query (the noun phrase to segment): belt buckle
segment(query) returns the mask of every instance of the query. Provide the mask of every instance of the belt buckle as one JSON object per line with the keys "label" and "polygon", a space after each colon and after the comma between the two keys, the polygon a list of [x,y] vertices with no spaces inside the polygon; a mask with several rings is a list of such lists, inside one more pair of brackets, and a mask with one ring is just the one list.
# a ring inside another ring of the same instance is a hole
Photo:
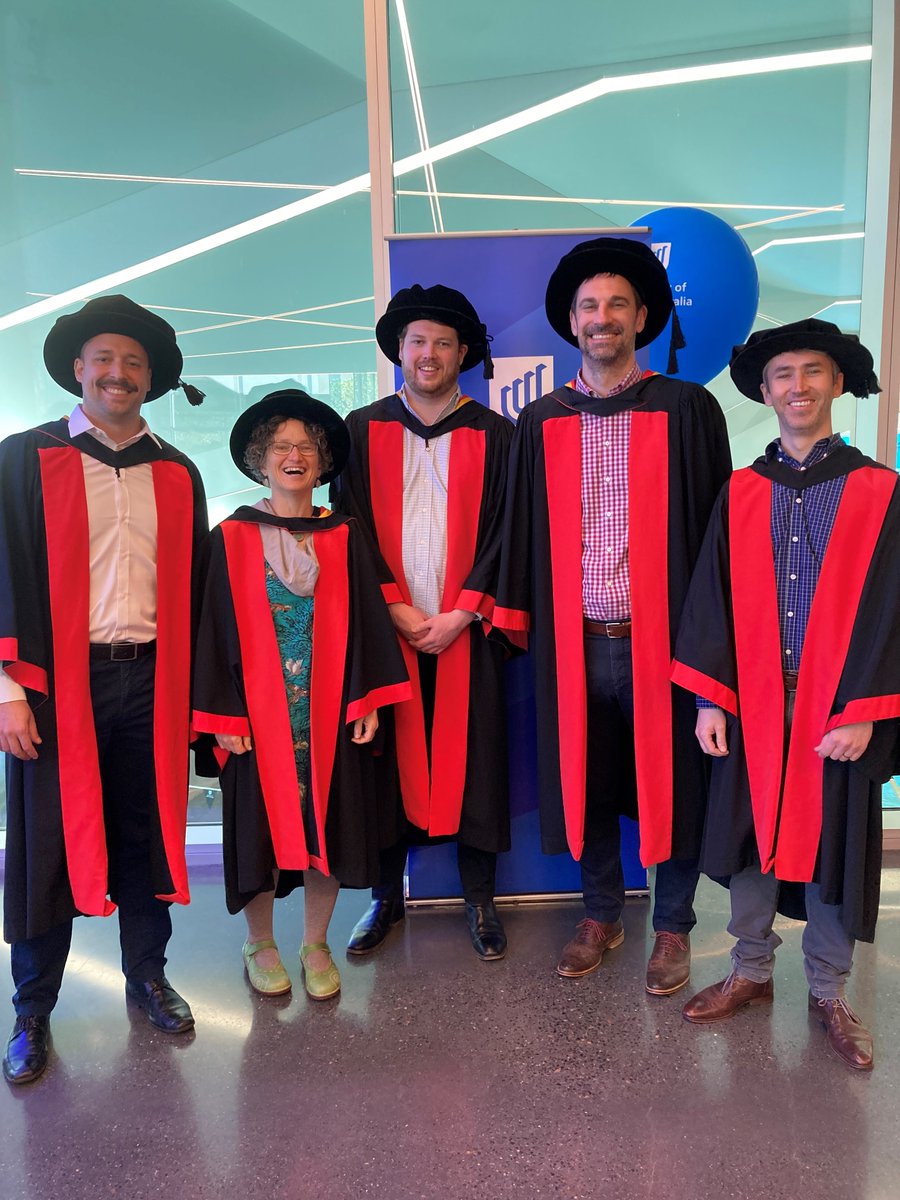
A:
{"label": "belt buckle", "polygon": [[110,644],[110,660],[119,662],[136,660],[138,655],[138,643],[134,642],[115,642]]}
{"label": "belt buckle", "polygon": [[613,629],[620,630],[629,624],[628,622],[615,622],[607,624],[607,637],[614,640],[619,640],[628,637],[628,632],[613,632]]}

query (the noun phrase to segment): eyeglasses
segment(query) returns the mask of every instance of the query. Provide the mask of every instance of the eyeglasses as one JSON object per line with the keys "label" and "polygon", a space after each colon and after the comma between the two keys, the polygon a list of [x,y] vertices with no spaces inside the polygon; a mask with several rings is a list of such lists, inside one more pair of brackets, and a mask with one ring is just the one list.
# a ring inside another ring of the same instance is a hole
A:
{"label": "eyeglasses", "polygon": [[317,446],[306,442],[302,443],[293,443],[289,441],[279,441],[269,442],[269,448],[278,455],[286,456],[290,453],[292,449],[296,449],[304,456],[311,456],[317,453]]}

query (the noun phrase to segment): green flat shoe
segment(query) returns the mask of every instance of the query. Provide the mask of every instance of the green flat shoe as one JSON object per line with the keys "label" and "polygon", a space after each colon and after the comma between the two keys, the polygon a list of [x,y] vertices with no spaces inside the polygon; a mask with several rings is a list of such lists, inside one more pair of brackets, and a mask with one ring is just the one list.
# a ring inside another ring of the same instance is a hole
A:
{"label": "green flat shoe", "polygon": [[[325,943],[303,944],[300,950],[300,959],[304,972],[304,981],[306,992],[311,999],[318,1000],[326,1000],[338,994],[341,988],[341,983],[339,971],[332,958],[329,946]],[[317,950],[325,951],[329,957],[329,966],[322,970],[317,971],[310,968],[306,961],[308,953]]]}
{"label": "green flat shoe", "polygon": [[265,969],[256,963],[255,957],[258,952],[265,949],[278,949],[273,939],[265,939],[255,943],[245,943],[242,948],[242,954],[248,978],[252,988],[259,994],[267,996],[281,995],[291,990],[292,982],[280,958],[275,966]]}

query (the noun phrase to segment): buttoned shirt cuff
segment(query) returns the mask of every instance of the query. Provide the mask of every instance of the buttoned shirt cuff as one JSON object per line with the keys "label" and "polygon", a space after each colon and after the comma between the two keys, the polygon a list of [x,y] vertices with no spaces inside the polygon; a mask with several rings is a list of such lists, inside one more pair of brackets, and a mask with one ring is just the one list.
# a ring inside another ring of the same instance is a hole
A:
{"label": "buttoned shirt cuff", "polygon": [[718,705],[711,701],[704,698],[704,697],[697,695],[696,698],[696,707],[699,709],[710,709],[719,707]]}
{"label": "buttoned shirt cuff", "polygon": [[0,667],[0,703],[4,703],[19,700],[26,700],[26,695],[24,688],[8,676],[4,670]]}

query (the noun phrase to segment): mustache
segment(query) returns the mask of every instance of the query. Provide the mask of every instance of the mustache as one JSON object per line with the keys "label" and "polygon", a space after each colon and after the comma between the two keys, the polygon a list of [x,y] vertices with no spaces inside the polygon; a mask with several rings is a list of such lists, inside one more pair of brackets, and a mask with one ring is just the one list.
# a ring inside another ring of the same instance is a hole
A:
{"label": "mustache", "polygon": [[137,390],[136,386],[128,380],[114,377],[103,377],[98,383],[98,387],[112,386],[117,387],[133,392]]}

